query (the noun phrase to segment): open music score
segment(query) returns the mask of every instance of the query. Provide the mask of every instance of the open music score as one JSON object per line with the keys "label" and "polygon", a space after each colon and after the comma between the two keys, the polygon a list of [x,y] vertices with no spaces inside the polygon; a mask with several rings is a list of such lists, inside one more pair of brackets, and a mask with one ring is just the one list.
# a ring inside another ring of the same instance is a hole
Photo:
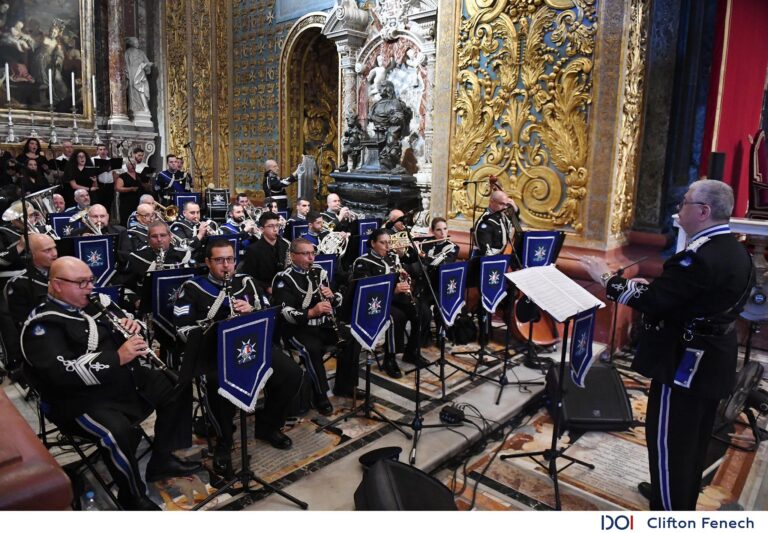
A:
{"label": "open music score", "polygon": [[562,322],[577,314],[595,307],[603,308],[605,304],[560,271],[553,265],[538,267],[531,267],[506,274],[506,277],[538,306],[546,311],[558,322]]}

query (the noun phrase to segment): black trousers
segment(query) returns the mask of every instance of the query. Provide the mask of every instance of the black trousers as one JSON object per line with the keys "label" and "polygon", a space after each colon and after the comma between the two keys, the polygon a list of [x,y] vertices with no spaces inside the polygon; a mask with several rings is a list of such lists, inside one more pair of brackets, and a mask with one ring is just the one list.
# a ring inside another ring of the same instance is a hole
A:
{"label": "black trousers", "polygon": [[650,505],[651,510],[695,510],[701,482],[708,445],[710,441],[719,400],[699,397],[679,388],[665,385],[653,380],[651,384],[646,415],[646,434],[652,490]]}
{"label": "black trousers", "polygon": [[[295,396],[299,393],[303,373],[300,367],[287,355],[280,348],[273,346],[272,357],[272,373],[264,388],[264,408],[256,412],[256,426],[271,429],[279,429],[284,425],[288,411]],[[233,419],[237,409],[235,405],[218,394],[218,374],[214,372],[206,375],[205,384],[206,393],[204,399],[209,418],[219,440],[219,446],[231,448],[233,441],[234,424]]]}
{"label": "black trousers", "polygon": [[[389,342],[387,348],[394,353],[403,353],[412,357],[420,351],[421,331],[422,325],[415,305],[411,303],[408,299],[404,297],[396,296],[392,303],[390,312],[392,317],[393,323],[388,333],[389,337]],[[406,345],[405,336],[405,327],[409,321],[411,325],[411,331]]]}
{"label": "black trousers", "polygon": [[167,454],[174,450],[190,446],[192,413],[189,387],[181,391],[175,391],[173,385],[161,372],[143,367],[136,367],[133,374],[140,374],[142,386],[136,396],[120,402],[95,402],[74,420],[64,421],[56,419],[54,408],[51,418],[62,430],[70,434],[96,440],[106,464],[123,498],[127,495],[138,497],[146,494],[146,487],[142,481],[136,456],[136,452],[141,436],[136,426],[154,410],[157,414],[153,444],[153,454]]}
{"label": "black trousers", "polygon": [[329,327],[321,327],[306,326],[302,327],[295,327],[293,331],[286,332],[286,337],[290,345],[298,350],[307,370],[315,395],[324,395],[328,390],[328,382],[323,360],[327,346],[334,345],[338,342],[338,337],[333,329]]}

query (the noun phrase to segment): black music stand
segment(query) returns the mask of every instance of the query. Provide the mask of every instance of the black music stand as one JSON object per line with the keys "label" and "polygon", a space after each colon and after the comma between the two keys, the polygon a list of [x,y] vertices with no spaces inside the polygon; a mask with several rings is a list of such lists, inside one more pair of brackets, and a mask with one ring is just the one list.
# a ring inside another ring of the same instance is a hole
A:
{"label": "black music stand", "polygon": [[[554,409],[555,413],[550,447],[546,450],[500,455],[501,460],[522,457],[530,458],[546,469],[553,482],[555,496],[556,510],[562,510],[558,476],[561,471],[574,464],[578,464],[594,470],[594,465],[565,454],[568,447],[558,448],[558,440],[560,436],[560,421],[562,407],[569,328],[574,317],[594,307],[601,307],[605,305],[574,282],[555,270],[557,276],[553,278],[546,271],[542,271],[541,284],[537,287],[536,283],[520,281],[516,282],[513,278],[515,274],[522,274],[525,270],[507,275],[511,280],[533,300],[545,313],[549,307],[551,313],[558,313],[553,318],[564,324],[563,340],[562,342],[558,382],[555,388]],[[567,286],[571,298],[574,292],[580,292],[580,301],[570,300],[557,309],[550,305],[551,300],[537,295],[537,291],[541,291],[541,285],[548,289],[559,289],[560,299],[568,298],[560,288]],[[566,459],[569,463],[558,470],[557,463],[558,458]],[[546,462],[538,461],[538,457],[542,458]],[[540,267],[544,269],[549,267]]]}
{"label": "black music stand", "polygon": [[[354,416],[361,417],[376,421],[383,421],[402,433],[408,440],[412,439],[411,435],[405,431],[396,423],[377,410],[371,399],[371,369],[374,358],[373,350],[365,348],[366,353],[365,388],[363,401],[360,405],[356,405],[357,399],[357,387],[353,386],[353,403],[350,411],[332,420],[316,429],[317,433],[334,426]],[[352,280],[348,291],[355,295],[350,301],[356,301],[361,298],[359,280]],[[355,375],[357,376],[359,361],[356,360],[351,363],[355,365]],[[353,342],[363,349],[362,343],[353,337]],[[392,284],[391,293],[394,289],[394,281],[391,274],[390,279]],[[346,305],[342,311],[347,311]],[[390,323],[389,327],[393,327],[393,323]],[[385,309],[389,314],[389,308]],[[357,351],[352,348],[353,353]],[[347,310],[351,313],[351,308]]]}
{"label": "black music stand", "polygon": [[[240,483],[240,487],[236,489],[238,492],[251,494],[257,491],[251,488],[252,481],[260,485],[264,489],[273,492],[294,503],[302,509],[308,509],[308,504],[298,499],[256,475],[249,467],[248,444],[246,411],[235,404],[239,409],[239,413],[241,444],[241,466],[231,479],[201,502],[193,507],[194,511],[202,508],[208,503],[227,491],[237,483]],[[180,374],[180,379],[186,379],[198,372],[206,370],[211,371],[216,364],[210,361],[210,350],[198,350],[188,354],[192,356],[188,363],[186,355]],[[218,329],[228,321],[223,320],[208,328],[202,335],[203,344],[216,347],[217,343],[215,339],[218,334]],[[264,348],[271,350],[273,345],[268,342]],[[201,361],[202,358],[207,358],[207,361]],[[255,347],[259,348],[258,342]],[[212,352],[216,354],[216,349]]]}

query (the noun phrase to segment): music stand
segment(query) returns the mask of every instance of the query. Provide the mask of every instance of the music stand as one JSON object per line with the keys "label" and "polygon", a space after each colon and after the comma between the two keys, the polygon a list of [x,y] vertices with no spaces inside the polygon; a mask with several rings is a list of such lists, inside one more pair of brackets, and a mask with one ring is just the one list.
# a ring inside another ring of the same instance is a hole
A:
{"label": "music stand", "polygon": [[[559,472],[574,464],[578,464],[594,470],[594,465],[565,454],[568,447],[558,448],[558,440],[560,436],[560,414],[562,407],[568,337],[571,321],[578,315],[592,309],[604,307],[603,303],[562,273],[553,264],[545,267],[532,267],[505,275],[543,311],[548,313],[556,320],[564,324],[564,331],[561,352],[558,383],[555,388],[553,429],[550,447],[546,450],[500,455],[501,460],[522,457],[530,458],[546,469],[554,487],[556,510],[562,510],[558,477]],[[562,458],[570,462],[561,469],[557,468],[557,458]],[[539,461],[536,457],[541,457],[546,463]]]}
{"label": "music stand", "polygon": [[[392,321],[390,317],[390,309],[394,287],[394,274],[387,274],[351,281],[354,285],[350,322],[353,341],[366,351],[365,389],[363,403],[356,405],[356,394],[357,386],[353,388],[353,402],[351,410],[315,430],[317,434],[354,416],[387,423],[400,432],[409,440],[413,437],[376,408],[371,400],[371,369],[374,357],[373,353],[374,347],[392,325]],[[353,361],[357,374],[357,367],[360,361]]]}
{"label": "music stand", "polygon": [[[218,393],[239,408],[241,444],[241,467],[230,480],[192,509],[198,510],[240,482],[240,487],[233,489],[238,492],[251,494],[256,491],[250,487],[252,481],[294,503],[302,509],[307,509],[309,504],[296,498],[257,476],[249,467],[246,409],[253,410],[256,396],[271,374],[271,367],[264,372],[264,362],[268,361],[267,350],[271,356],[273,334],[278,308],[274,307],[220,321],[210,329],[216,332],[218,352],[218,373],[220,388]],[[244,334],[248,335],[249,351],[243,349],[235,356],[228,335],[240,339]],[[237,377],[235,370],[239,367],[244,368],[242,377]],[[256,339],[251,345],[251,339]]]}

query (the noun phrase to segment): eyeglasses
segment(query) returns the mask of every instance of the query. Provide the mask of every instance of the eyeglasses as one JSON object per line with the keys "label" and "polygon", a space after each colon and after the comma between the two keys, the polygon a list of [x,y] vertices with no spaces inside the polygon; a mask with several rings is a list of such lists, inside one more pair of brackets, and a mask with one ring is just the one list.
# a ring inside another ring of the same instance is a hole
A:
{"label": "eyeglasses", "polygon": [[90,285],[94,285],[94,276],[87,279],[81,280],[72,280],[59,277],[53,279],[55,279],[66,282],[70,283],[77,284],[80,289],[85,289]]}
{"label": "eyeglasses", "polygon": [[293,254],[307,256],[312,256],[316,255],[316,251],[312,250],[314,251],[306,251],[300,252],[296,251],[290,252]]}
{"label": "eyeglasses", "polygon": [[262,227],[266,229],[266,228],[275,229],[279,228],[279,225],[277,224],[268,224]]}
{"label": "eyeglasses", "polygon": [[685,199],[683,199],[678,205],[678,210],[682,210],[682,208],[686,205],[709,205],[708,203],[702,202],[689,201]]}
{"label": "eyeglasses", "polygon": [[231,256],[227,257],[223,257],[211,258],[211,260],[214,264],[218,265],[227,264],[234,264],[235,262],[235,257]]}

